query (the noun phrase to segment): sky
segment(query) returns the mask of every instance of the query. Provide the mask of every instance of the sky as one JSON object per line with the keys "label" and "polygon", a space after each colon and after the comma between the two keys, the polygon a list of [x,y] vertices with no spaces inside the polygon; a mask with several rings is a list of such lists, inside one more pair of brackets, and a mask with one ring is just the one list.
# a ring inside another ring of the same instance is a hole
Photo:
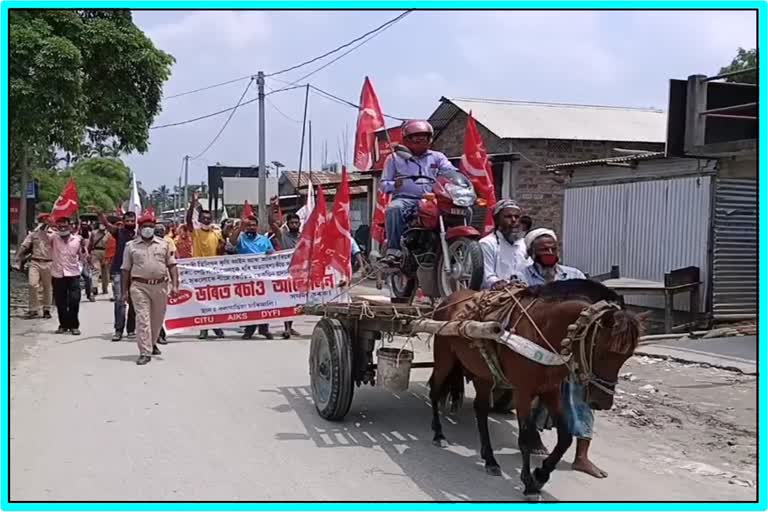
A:
{"label": "sky", "polygon": [[[684,79],[693,74],[713,75],[732,60],[739,47],[756,48],[756,14],[748,11],[415,11],[367,43],[304,81],[357,104],[363,81],[369,75],[385,114],[403,118],[426,118],[438,107],[440,97],[466,97],[667,109],[669,78]],[[175,98],[169,96],[258,72],[270,73],[303,62],[356,38],[398,15],[400,11],[134,11],[134,21],[157,46],[177,59],[165,88],[162,110],[154,125],[179,122],[236,105],[249,80]],[[148,152],[129,155],[125,160],[148,191],[162,185],[178,185],[183,155],[198,155],[213,140],[229,114],[181,126],[152,130]],[[223,133],[205,154],[189,164],[190,184],[207,180],[207,165],[247,166],[258,164],[258,102],[240,107]],[[269,95],[266,107],[266,162],[277,160],[294,170],[298,167],[305,91],[298,89]],[[310,93],[307,119],[312,120],[314,170],[324,162],[323,147],[327,144],[327,162],[339,162],[347,131],[346,158],[350,164],[357,110]],[[339,55],[335,54],[318,62],[274,78],[292,82]],[[257,97],[255,81],[245,95],[245,100]],[[286,85],[267,78],[267,91]]]}

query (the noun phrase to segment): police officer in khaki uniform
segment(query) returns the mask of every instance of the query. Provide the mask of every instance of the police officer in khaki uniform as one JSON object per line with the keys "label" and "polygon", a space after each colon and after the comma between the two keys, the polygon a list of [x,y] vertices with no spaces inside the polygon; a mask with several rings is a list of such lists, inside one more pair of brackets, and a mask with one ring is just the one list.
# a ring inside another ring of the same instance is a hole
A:
{"label": "police officer in khaki uniform", "polygon": [[[99,224],[98,228],[91,232],[89,240],[89,253],[91,256],[90,262],[93,271],[92,274],[100,278],[101,282],[102,292],[105,296],[108,292],[108,286],[110,282],[110,274],[105,255],[107,243],[111,237],[104,224]],[[95,276],[92,285],[92,295],[98,294],[98,289]]]}
{"label": "police officer in khaki uniform", "polygon": [[50,214],[40,214],[38,218],[39,225],[35,231],[29,233],[21,245],[20,250],[17,254],[17,263],[20,270],[23,266],[23,260],[30,255],[28,270],[29,304],[26,318],[31,319],[37,318],[40,314],[40,303],[42,298],[42,315],[44,319],[51,319],[50,309],[52,302],[52,278],[51,274],[52,258],[52,246],[49,234],[50,226]]}
{"label": "police officer in khaki uniform", "polygon": [[176,296],[178,292],[178,274],[175,257],[167,241],[155,236],[155,218],[150,215],[145,215],[138,219],[139,237],[126,245],[122,267],[122,278],[125,285],[122,300],[127,303],[129,295],[136,311],[136,330],[140,356],[137,361],[138,366],[146,364],[151,360],[151,355],[157,355],[161,353],[155,343],[163,326],[167,306],[169,273],[171,280],[171,296]]}

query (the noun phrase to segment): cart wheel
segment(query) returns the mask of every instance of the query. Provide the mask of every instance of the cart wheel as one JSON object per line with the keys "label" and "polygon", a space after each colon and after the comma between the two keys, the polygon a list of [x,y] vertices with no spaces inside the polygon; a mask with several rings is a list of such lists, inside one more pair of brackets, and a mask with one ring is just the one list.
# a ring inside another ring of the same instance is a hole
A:
{"label": "cart wheel", "polygon": [[309,363],[313,401],[320,416],[329,421],[341,421],[349,410],[352,401],[354,389],[352,378],[352,349],[348,334],[343,324],[338,320],[327,318],[322,318],[314,329],[311,340]]}

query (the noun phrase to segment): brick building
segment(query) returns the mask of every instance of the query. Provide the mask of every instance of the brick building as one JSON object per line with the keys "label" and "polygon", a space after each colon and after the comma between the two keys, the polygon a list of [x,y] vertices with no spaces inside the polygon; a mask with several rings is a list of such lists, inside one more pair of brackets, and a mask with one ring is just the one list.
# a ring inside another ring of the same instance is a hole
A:
{"label": "brick building", "polygon": [[666,114],[657,110],[591,106],[518,102],[508,100],[441,98],[441,104],[429,118],[435,130],[434,148],[452,159],[462,156],[467,113],[472,112],[484,141],[493,166],[497,198],[515,198],[533,219],[535,226],[549,226],[560,232],[562,223],[563,184],[546,169],[547,165],[578,160],[601,159],[622,154],[621,150],[664,151],[666,136]]}

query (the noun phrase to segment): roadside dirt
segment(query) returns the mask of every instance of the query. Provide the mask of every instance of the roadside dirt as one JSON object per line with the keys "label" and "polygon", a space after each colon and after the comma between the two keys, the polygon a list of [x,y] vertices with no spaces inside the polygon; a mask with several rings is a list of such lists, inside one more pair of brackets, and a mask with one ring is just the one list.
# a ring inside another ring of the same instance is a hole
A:
{"label": "roadside dirt", "polygon": [[638,429],[642,442],[648,446],[647,466],[650,470],[662,472],[685,470],[703,476],[726,480],[733,485],[754,487],[756,482],[757,448],[757,378],[728,371],[646,357],[637,357],[627,362],[622,372],[614,408],[606,413],[597,413],[595,442],[599,442],[599,423],[604,420]]}

